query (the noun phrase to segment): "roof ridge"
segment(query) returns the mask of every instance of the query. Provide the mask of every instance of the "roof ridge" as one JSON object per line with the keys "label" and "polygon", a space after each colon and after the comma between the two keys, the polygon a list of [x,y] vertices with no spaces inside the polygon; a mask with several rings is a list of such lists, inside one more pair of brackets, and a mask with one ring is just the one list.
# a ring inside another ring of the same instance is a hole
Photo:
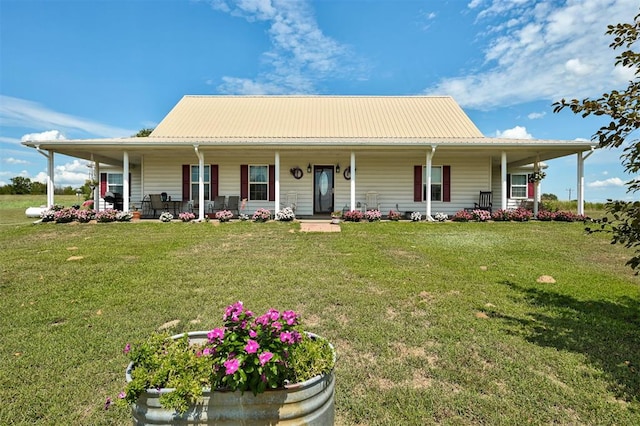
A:
{"label": "roof ridge", "polygon": [[182,97],[197,98],[370,98],[402,98],[452,98],[452,95],[338,95],[334,94],[330,95],[305,95],[301,94],[281,95],[233,95],[201,94],[187,94]]}

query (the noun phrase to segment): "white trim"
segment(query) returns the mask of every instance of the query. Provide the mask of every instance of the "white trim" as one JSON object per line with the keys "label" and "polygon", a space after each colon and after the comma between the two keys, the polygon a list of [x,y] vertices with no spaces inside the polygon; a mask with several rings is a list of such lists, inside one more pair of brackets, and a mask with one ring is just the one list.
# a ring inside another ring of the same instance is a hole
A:
{"label": "white trim", "polygon": [[507,184],[507,156],[506,151],[502,151],[501,154],[501,209],[506,211],[507,207],[507,189],[508,191]]}
{"label": "white trim", "polygon": [[[275,183],[274,181],[275,188],[275,205],[274,210],[276,215],[280,210],[280,156],[279,151],[275,151]],[[267,175],[269,172],[267,168]],[[268,193],[267,198],[268,200]]]}

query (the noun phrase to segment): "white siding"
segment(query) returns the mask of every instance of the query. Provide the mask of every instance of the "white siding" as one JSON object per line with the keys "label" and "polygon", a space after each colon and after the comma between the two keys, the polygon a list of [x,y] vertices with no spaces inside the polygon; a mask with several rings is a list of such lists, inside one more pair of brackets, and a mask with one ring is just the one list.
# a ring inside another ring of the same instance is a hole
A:
{"label": "white siding", "polygon": [[[378,152],[356,153],[356,201],[364,205],[366,192],[376,191],[383,216],[397,205],[400,211],[426,211],[426,203],[413,201],[413,180],[414,166],[426,163],[426,150],[417,150],[410,153],[398,153],[382,150]],[[295,152],[280,151],[280,194],[281,208],[285,206],[287,192],[297,192],[297,216],[311,216],[313,212],[313,173],[307,173],[307,165],[340,166],[342,172],[334,175],[334,210],[341,210],[345,207],[350,208],[350,182],[344,178],[343,172],[350,164],[350,152]],[[475,157],[471,160],[461,156],[439,156],[437,151],[432,161],[434,166],[447,165],[451,166],[451,202],[432,202],[432,214],[439,212],[450,214],[462,209],[472,207],[478,200],[478,192],[490,189],[489,157]],[[190,156],[165,157],[146,155],[144,161],[144,195],[165,192],[175,200],[182,200],[182,164],[198,164],[195,154]],[[237,151],[234,153],[204,153],[204,164],[218,164],[219,195],[240,195],[240,168],[242,164],[266,165],[275,164],[275,151],[256,151],[244,154]],[[247,201],[245,212],[249,214],[262,207],[275,211],[274,201]],[[295,179],[289,171],[297,166],[305,172],[301,179]],[[134,189],[133,194],[140,194]]]}

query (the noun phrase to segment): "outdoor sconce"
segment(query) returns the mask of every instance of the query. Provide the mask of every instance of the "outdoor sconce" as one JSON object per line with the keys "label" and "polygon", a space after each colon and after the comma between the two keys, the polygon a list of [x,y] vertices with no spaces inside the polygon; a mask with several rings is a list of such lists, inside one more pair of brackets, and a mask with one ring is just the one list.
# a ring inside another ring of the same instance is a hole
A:
{"label": "outdoor sconce", "polygon": [[336,166],[336,171],[335,169],[336,174],[339,174],[340,172],[340,167],[339,162]]}
{"label": "outdoor sconce", "polygon": [[311,173],[312,171],[312,169],[310,163],[309,163],[307,167],[307,173]]}

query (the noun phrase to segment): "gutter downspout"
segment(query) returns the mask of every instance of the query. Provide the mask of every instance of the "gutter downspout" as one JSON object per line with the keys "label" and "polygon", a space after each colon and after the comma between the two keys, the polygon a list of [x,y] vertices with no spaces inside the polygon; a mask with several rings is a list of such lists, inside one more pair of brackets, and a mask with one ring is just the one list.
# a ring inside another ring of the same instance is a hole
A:
{"label": "gutter downspout", "polygon": [[47,171],[47,207],[52,207],[54,204],[54,153],[51,151],[46,152],[41,149],[39,145],[34,146],[38,152],[47,158],[48,162]]}
{"label": "gutter downspout", "polygon": [[204,203],[205,202],[204,197],[204,156],[199,150],[199,146],[194,144],[194,149],[197,156],[199,160],[199,179],[198,183],[199,187],[198,196],[199,196],[198,201],[199,206],[198,213],[198,221],[204,221],[204,212],[205,208]]}
{"label": "gutter downspout", "polygon": [[586,155],[582,156],[582,153],[577,153],[578,164],[577,177],[578,196],[577,205],[578,215],[584,215],[584,161],[595,152],[595,146],[591,146],[591,149]]}
{"label": "gutter downspout", "polygon": [[436,149],[436,145],[431,145],[431,151],[427,151],[426,162],[426,201],[426,211],[425,220],[430,221],[435,221],[431,214],[431,189],[432,173],[431,171],[433,154],[434,156]]}

